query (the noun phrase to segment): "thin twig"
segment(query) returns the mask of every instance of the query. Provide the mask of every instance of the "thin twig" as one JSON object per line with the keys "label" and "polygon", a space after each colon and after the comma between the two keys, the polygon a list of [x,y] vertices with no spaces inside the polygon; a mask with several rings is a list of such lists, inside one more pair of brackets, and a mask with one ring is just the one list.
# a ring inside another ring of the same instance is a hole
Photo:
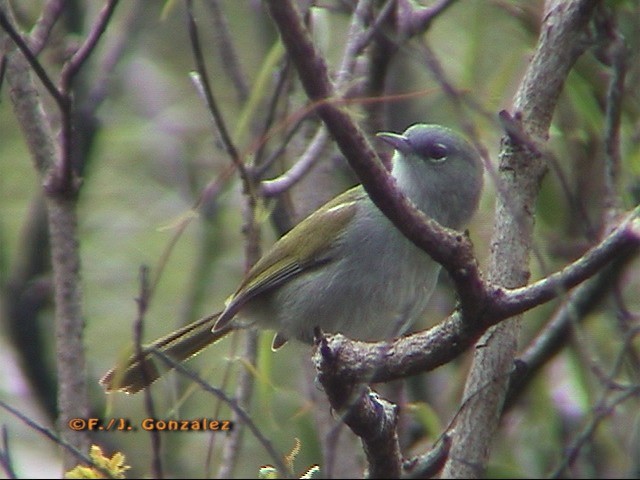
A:
{"label": "thin twig", "polygon": [[40,16],[36,22],[30,33],[28,43],[30,50],[36,57],[45,46],[55,23],[56,23],[67,3],[63,0],[47,0],[42,9]]}
{"label": "thin twig", "polygon": [[204,2],[210,8],[216,41],[223,65],[224,65],[223,71],[230,76],[232,86],[235,86],[238,96],[238,101],[243,104],[249,96],[249,87],[233,42],[231,36],[228,23],[221,6],[219,0]]}
{"label": "thin twig", "polygon": [[[357,57],[372,40],[383,19],[390,13],[391,9],[389,3],[377,18],[378,23],[373,27],[366,28],[363,24],[366,17],[372,6],[371,0],[360,0],[357,4],[346,37],[348,39],[333,87],[337,96],[341,96],[348,85],[355,68]],[[307,148],[291,168],[277,178],[261,182],[261,193],[266,196],[277,196],[291,188],[304,177],[321,158],[321,153],[329,140],[329,136],[324,125],[320,125],[317,130]]]}
{"label": "thin twig", "polygon": [[423,33],[437,17],[443,13],[457,1],[455,0],[440,0],[436,3],[427,7],[417,7],[414,3],[407,0],[398,0],[400,4],[400,13],[399,15],[401,24],[404,28],[404,34],[407,36],[414,36]]}
{"label": "thin twig", "polygon": [[[613,299],[617,314],[617,326],[623,335],[627,336],[632,329],[634,329],[640,319],[640,314],[635,314],[630,311],[622,294],[622,288],[624,284],[621,278],[618,278],[613,293]],[[637,377],[640,377],[640,355],[635,344],[629,347],[629,352],[628,359],[630,368]]]}
{"label": "thin twig", "polygon": [[374,19],[371,23],[358,39],[357,52],[362,52],[373,40],[374,36],[378,34],[393,13],[394,5],[395,7],[396,0],[387,0]]}
{"label": "thin twig", "polygon": [[403,463],[403,479],[414,479],[435,478],[436,474],[441,470],[448,455],[451,444],[451,439],[449,434],[445,433],[438,440],[432,449],[428,452],[419,456],[407,459]]}
{"label": "thin twig", "polygon": [[[94,463],[92,459],[85,454],[70,443],[66,441],[47,428],[34,421],[26,415],[11,406],[0,399],[0,407],[4,409],[27,425],[27,426],[40,433],[71,454],[80,462],[90,465],[97,469],[109,477],[110,473],[106,471],[100,466]],[[72,419],[72,421],[78,421],[77,425],[81,425],[84,419],[78,418],[80,419]]]}
{"label": "thin twig", "polygon": [[[2,86],[3,88],[6,73],[7,63],[7,59],[6,55],[3,54],[0,58],[0,94],[2,91]],[[1,101],[0,99],[0,103],[1,105]]]}
{"label": "thin twig", "polygon": [[11,457],[9,445],[8,432],[6,425],[2,425],[0,428],[0,465],[3,469],[7,475],[7,478],[14,479],[18,478],[18,477],[13,467],[13,463]]}
{"label": "thin twig", "polygon": [[[290,68],[290,63],[285,59],[277,74],[277,79],[274,91],[269,101],[269,105],[266,109],[266,114],[260,138],[266,139],[270,130],[275,123],[278,106],[282,98],[288,83]],[[258,180],[262,178],[262,174],[257,172],[263,172],[270,167],[270,163],[264,160],[265,149],[267,142],[262,140],[255,149],[254,154],[254,161],[252,166],[254,178]],[[281,145],[278,150],[283,151],[287,141],[281,143]]]}
{"label": "thin twig", "polygon": [[291,188],[304,177],[318,160],[322,151],[325,147],[329,137],[327,130],[324,128],[318,128],[313,138],[310,142],[306,150],[294,164],[294,165],[281,175],[274,179],[262,181],[260,185],[262,195],[266,197],[272,197],[280,195]]}
{"label": "thin twig", "polygon": [[[616,407],[632,397],[640,397],[640,385],[636,384],[626,386],[620,393],[615,389],[605,388],[592,409],[592,418],[584,426],[581,432],[576,436],[571,444],[567,449],[561,460],[554,470],[549,474],[548,478],[563,478],[567,476],[567,469],[574,463],[582,448],[585,444],[593,438],[597,428],[601,423],[605,419],[613,414]],[[610,378],[614,378],[621,364],[621,360],[628,346],[632,344],[630,340],[625,342],[622,349],[618,354],[618,361],[614,362]]]}
{"label": "thin twig", "polygon": [[109,0],[98,15],[82,45],[78,48],[69,60],[64,65],[60,75],[59,88],[61,93],[66,94],[70,91],[73,80],[96,47],[98,42],[105,31],[119,0]]}
{"label": "thin twig", "polygon": [[255,437],[269,455],[274,464],[279,471],[284,473],[288,471],[282,460],[282,455],[277,451],[270,441],[266,438],[247,412],[241,407],[235,399],[226,395],[224,391],[211,385],[181,363],[176,361],[159,350],[155,349],[150,351],[156,355],[171,368],[175,369],[178,373],[186,377],[200,386],[203,390],[226,403],[234,412],[238,417],[251,431]]}
{"label": "thin twig", "polygon": [[608,44],[603,46],[609,51],[607,60],[610,65],[611,71],[607,91],[604,132],[605,160],[604,184],[605,190],[604,206],[605,210],[605,228],[609,228],[614,220],[621,206],[618,194],[621,161],[620,142],[620,129],[624,92],[624,86],[627,67],[628,49],[624,38],[617,29],[612,15],[607,15],[605,19],[600,23]]}
{"label": "thin twig", "polygon": [[112,73],[127,47],[132,44],[135,35],[142,31],[136,27],[136,23],[139,19],[140,15],[145,9],[139,2],[129,2],[128,5],[130,9],[122,22],[117,25],[116,32],[112,28],[109,34],[105,39],[105,44],[104,51],[98,64],[96,69],[95,78],[91,78],[90,92],[86,95],[87,99],[80,107],[86,110],[93,112],[97,111],[98,106],[102,104],[108,92],[108,88],[112,81]]}
{"label": "thin twig", "polygon": [[109,0],[98,15],[83,43],[68,61],[64,64],[60,76],[58,89],[63,101],[60,105],[62,125],[61,129],[60,148],[61,152],[58,166],[49,178],[48,185],[50,193],[75,196],[79,186],[75,175],[72,156],[73,140],[73,114],[72,109],[73,97],[71,92],[73,80],[94,50],[98,43],[111,19],[118,0]]}
{"label": "thin twig", "polygon": [[[246,197],[246,201],[242,231],[245,237],[245,272],[249,270],[259,259],[262,253],[260,244],[261,232],[259,224],[256,220],[257,208],[257,198],[249,193]],[[231,476],[241,456],[242,442],[244,430],[244,425],[240,424],[228,436],[223,447],[221,467],[218,472],[218,478],[227,478]],[[236,400],[241,407],[250,406],[256,380],[254,376],[249,370],[242,370],[239,374],[235,392]],[[258,332],[254,329],[249,329],[244,336],[243,352],[241,354],[242,358],[251,365],[256,365],[258,352]],[[234,411],[233,420],[239,419]],[[231,367],[230,363],[227,368]]]}
{"label": "thin twig", "polygon": [[226,124],[220,111],[214,96],[204,60],[199,37],[197,24],[193,12],[193,4],[192,0],[187,0],[187,17],[189,36],[196,66],[197,73],[197,77],[191,76],[201,83],[201,90],[204,95],[207,105],[226,151],[235,166],[238,170],[246,193],[253,196],[253,190],[252,183],[245,166],[233,141],[227,129]]}
{"label": "thin twig", "polygon": [[[230,433],[225,440],[222,455],[222,459],[220,467],[217,473],[217,478],[231,478],[234,470],[242,456],[241,450],[242,446],[243,433],[246,426],[255,434],[254,426],[247,424],[244,411],[242,415],[235,409],[233,409],[233,421],[235,422],[239,420],[238,424],[234,424],[234,428]],[[239,374],[235,391],[235,401],[237,406],[243,409],[249,407],[253,394],[255,382],[255,376],[248,370],[244,369]],[[240,354],[244,361],[251,365],[256,365],[258,344],[258,330],[252,329],[245,332],[245,341],[243,350]],[[288,472],[286,470],[280,472]]]}
{"label": "thin twig", "polygon": [[621,254],[616,256],[615,260],[608,266],[591,279],[579,285],[551,318],[544,327],[521,353],[517,361],[521,363],[523,368],[517,369],[511,377],[503,411],[509,411],[539,371],[564,347],[572,330],[572,325],[587,318],[589,312],[596,308],[615,285],[616,279],[620,277],[624,267],[636,253],[631,252],[627,255]]}
{"label": "thin twig", "polygon": [[342,92],[353,72],[356,63],[357,57],[371,39],[372,35],[367,35],[367,31],[364,27],[364,22],[366,17],[372,6],[372,0],[359,0],[353,13],[351,18],[351,22],[346,36],[347,41],[334,85],[337,95],[341,96]]}
{"label": "thin twig", "polygon": [[617,257],[628,248],[636,248],[640,240],[640,207],[637,207],[618,227],[599,244],[587,252],[577,260],[561,270],[527,286],[508,290],[504,289],[498,296],[493,298],[498,301],[491,307],[494,313],[508,317],[525,311],[553,299],[592,276]]}
{"label": "thin twig", "polygon": [[[143,346],[142,344],[143,340],[144,318],[146,314],[150,298],[150,292],[148,274],[148,267],[144,266],[140,266],[140,293],[136,300],[138,307],[138,314],[133,326],[134,332],[134,339],[135,353],[139,359],[144,359]],[[151,465],[153,477],[159,479],[163,478],[163,471],[161,457],[161,438],[160,431],[153,429],[150,432],[152,451],[152,458]],[[144,389],[144,402],[146,414],[148,418],[156,418],[155,409],[152,395],[150,389]],[[140,363],[144,366],[141,370],[145,385],[149,383],[147,379],[149,375],[145,367],[149,365],[145,362]]]}
{"label": "thin twig", "polygon": [[10,37],[24,56],[31,67],[42,83],[45,88],[55,101],[60,109],[63,109],[65,105],[65,100],[43,67],[20,35],[9,21],[4,11],[0,10],[0,25]]}

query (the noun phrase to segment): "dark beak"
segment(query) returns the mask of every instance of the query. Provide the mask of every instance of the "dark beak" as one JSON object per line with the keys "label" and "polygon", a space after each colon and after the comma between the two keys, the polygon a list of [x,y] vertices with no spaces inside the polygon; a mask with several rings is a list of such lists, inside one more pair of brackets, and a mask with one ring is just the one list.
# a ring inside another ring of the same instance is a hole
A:
{"label": "dark beak", "polygon": [[411,152],[412,148],[409,142],[406,137],[400,134],[393,133],[389,132],[378,132],[377,136],[400,152],[406,154]]}

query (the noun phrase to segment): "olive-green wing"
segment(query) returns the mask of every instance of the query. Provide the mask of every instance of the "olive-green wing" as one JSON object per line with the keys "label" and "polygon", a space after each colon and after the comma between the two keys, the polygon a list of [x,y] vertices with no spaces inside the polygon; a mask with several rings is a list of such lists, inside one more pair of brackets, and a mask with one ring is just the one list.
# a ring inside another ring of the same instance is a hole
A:
{"label": "olive-green wing", "polygon": [[[332,245],[355,214],[358,201],[366,197],[366,194],[361,186],[357,186],[338,196],[321,207],[277,241],[272,247],[251,269],[237,290],[229,299],[215,326],[214,331],[226,326],[247,301],[288,281],[292,278],[332,260]],[[333,240],[328,242],[329,237]]]}

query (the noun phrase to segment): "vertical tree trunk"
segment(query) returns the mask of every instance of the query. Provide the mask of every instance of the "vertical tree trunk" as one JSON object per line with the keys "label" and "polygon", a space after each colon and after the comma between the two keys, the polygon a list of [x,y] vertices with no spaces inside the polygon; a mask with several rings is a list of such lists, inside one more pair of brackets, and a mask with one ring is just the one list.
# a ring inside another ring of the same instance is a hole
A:
{"label": "vertical tree trunk", "polygon": [[[476,346],[472,367],[466,383],[462,408],[452,440],[450,455],[443,473],[443,478],[476,478],[482,476],[486,468],[493,437],[498,427],[510,372],[513,366],[520,330],[520,315],[493,327],[481,338]],[[586,29],[597,1],[593,0],[548,0],[537,49],[514,99],[512,116],[522,129],[524,135],[534,142],[545,142],[558,98],[566,78],[575,61],[586,48]],[[493,282],[511,288],[525,285],[529,278],[529,260],[533,235],[535,206],[541,181],[546,171],[544,159],[524,143],[507,136],[503,142],[500,162],[498,194],[494,227],[491,244],[491,259],[488,278]]]}

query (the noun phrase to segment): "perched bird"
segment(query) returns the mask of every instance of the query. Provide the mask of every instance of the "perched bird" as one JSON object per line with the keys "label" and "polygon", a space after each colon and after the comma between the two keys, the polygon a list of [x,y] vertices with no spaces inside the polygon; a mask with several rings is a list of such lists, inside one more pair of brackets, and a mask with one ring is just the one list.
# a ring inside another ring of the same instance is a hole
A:
{"label": "perched bird", "polygon": [[[318,209],[278,240],[248,272],[221,312],[200,319],[156,341],[143,349],[142,357],[133,355],[122,364],[114,367],[102,378],[101,383],[107,391],[134,393],[146,387],[161,375],[163,362],[153,358],[152,350],[156,349],[177,361],[185,360],[233,330],[254,325],[275,331],[272,347],[275,351],[291,338],[311,344],[315,327],[329,333],[341,333],[353,339],[372,341],[391,339],[406,332],[410,325],[424,314],[436,283],[441,266],[404,236],[374,204],[360,184],[341,194]],[[380,138],[394,147],[392,174],[399,188],[419,209],[442,225],[454,229],[463,229],[476,211],[482,189],[483,169],[478,153],[465,139],[450,129],[433,124],[414,124],[402,134],[379,132]]]}

